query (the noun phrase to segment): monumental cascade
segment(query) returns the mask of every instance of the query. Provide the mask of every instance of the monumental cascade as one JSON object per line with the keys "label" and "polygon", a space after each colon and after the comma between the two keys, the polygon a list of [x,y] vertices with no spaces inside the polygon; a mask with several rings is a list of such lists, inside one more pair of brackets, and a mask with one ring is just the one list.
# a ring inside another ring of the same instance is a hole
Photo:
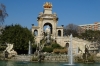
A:
{"label": "monumental cascade", "polygon": [[[43,4],[43,9],[44,7],[43,12],[40,12],[37,18],[38,26],[34,26],[36,25],[32,24],[32,33],[35,37],[35,44],[39,45],[41,40],[43,39],[44,35],[44,33],[48,32],[46,33],[48,33],[48,37],[52,37],[50,38],[54,40],[61,46],[64,47],[68,47],[68,45],[70,41],[69,36],[63,36],[63,29],[64,29],[63,25],[59,26],[57,26],[58,22],[58,18],[57,14],[52,12],[53,5],[49,2],[47,2]],[[86,53],[84,52],[85,50],[85,45],[88,45],[86,44],[90,45],[92,43],[90,42],[82,39],[76,38],[78,37],[73,37],[72,41],[73,45],[73,53],[78,54],[79,52],[82,53]],[[45,26],[49,26],[49,28],[46,28],[45,30]],[[48,41],[49,43],[49,38]]]}

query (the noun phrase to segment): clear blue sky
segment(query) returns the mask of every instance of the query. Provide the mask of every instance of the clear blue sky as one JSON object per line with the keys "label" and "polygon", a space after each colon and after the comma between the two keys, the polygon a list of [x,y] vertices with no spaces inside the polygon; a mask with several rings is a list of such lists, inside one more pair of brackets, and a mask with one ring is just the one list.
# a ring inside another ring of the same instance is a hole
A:
{"label": "clear blue sky", "polygon": [[24,27],[28,27],[30,29],[32,27],[31,24],[35,24],[36,26],[38,25],[37,18],[39,13],[43,11],[43,6],[44,2],[51,2],[53,5],[53,12],[56,12],[58,16],[59,20],[58,22],[58,26],[63,25],[67,25],[71,23],[78,25],[85,24],[90,24],[96,22],[100,22],[100,0],[0,0],[0,3],[3,3],[6,7],[7,12],[9,15],[5,20],[5,21],[4,25],[19,24],[23,26]]}

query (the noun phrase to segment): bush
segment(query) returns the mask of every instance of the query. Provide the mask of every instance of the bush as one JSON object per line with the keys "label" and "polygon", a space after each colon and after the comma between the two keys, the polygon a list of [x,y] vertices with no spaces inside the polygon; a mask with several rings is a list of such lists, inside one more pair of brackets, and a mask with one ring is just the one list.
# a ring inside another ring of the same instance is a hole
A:
{"label": "bush", "polygon": [[55,43],[56,44],[52,44],[53,49],[58,48],[60,48],[58,49],[62,48],[59,44]]}
{"label": "bush", "polygon": [[63,53],[67,53],[67,49],[66,48],[64,49],[60,49],[60,53],[63,54]]}
{"label": "bush", "polygon": [[57,54],[61,53],[62,54],[67,53],[67,49],[54,49],[53,52]]}
{"label": "bush", "polygon": [[53,52],[53,48],[51,47],[45,46],[42,51],[45,52]]}
{"label": "bush", "polygon": [[4,51],[6,48],[6,46],[0,46],[0,51]]}
{"label": "bush", "polygon": [[37,46],[38,45],[34,44],[32,46],[32,52],[33,54],[36,50]]}
{"label": "bush", "polygon": [[53,52],[57,54],[59,54],[60,53],[59,49],[54,49]]}
{"label": "bush", "polygon": [[89,62],[94,62],[94,57],[96,56],[92,55],[87,58]]}

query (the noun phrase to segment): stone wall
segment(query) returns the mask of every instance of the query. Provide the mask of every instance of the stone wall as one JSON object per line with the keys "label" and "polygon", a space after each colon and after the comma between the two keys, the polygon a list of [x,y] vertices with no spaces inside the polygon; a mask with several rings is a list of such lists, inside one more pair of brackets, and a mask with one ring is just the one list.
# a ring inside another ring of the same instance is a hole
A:
{"label": "stone wall", "polygon": [[45,62],[67,62],[68,60],[68,58],[66,54],[52,54],[54,55],[50,54],[52,55],[46,55],[44,59]]}
{"label": "stone wall", "polygon": [[16,56],[11,58],[11,60],[18,61],[31,61],[33,56],[34,55],[18,55]]}
{"label": "stone wall", "polygon": [[[85,47],[86,44],[90,44],[92,43],[86,40],[80,39],[76,37],[73,37],[72,39],[73,49],[75,49],[79,48],[80,49],[82,53],[84,53]],[[66,37],[57,37],[56,39],[57,43],[61,45],[63,47],[65,47],[67,42],[68,44],[70,41],[70,37],[68,36],[64,36]]]}

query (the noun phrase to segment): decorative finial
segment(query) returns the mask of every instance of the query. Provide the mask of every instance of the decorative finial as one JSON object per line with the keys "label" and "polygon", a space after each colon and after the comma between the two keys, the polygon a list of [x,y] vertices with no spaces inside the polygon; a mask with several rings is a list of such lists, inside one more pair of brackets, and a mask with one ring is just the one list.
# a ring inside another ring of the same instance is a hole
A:
{"label": "decorative finial", "polygon": [[43,8],[52,8],[52,4],[50,2],[46,2],[43,6],[45,7]]}

